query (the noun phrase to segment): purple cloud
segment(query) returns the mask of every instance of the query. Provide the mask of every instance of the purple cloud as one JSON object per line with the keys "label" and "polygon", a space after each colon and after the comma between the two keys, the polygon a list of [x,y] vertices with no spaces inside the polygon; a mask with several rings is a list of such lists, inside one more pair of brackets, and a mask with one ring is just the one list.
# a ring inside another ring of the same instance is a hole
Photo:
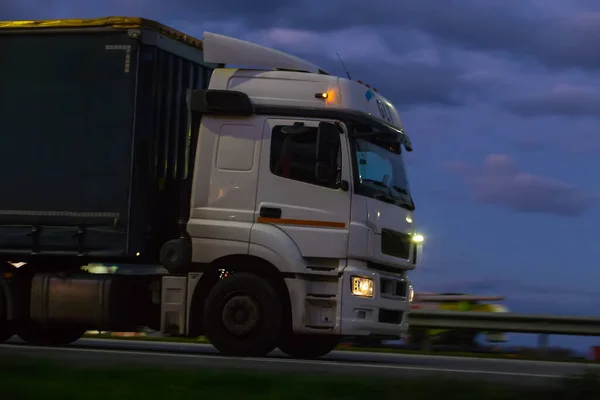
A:
{"label": "purple cloud", "polygon": [[596,128],[597,129],[590,129],[581,131],[577,131],[568,134],[568,137],[564,138],[564,143],[561,147],[565,149],[572,154],[578,157],[586,155],[597,156],[600,152],[600,129]]}
{"label": "purple cloud", "polygon": [[534,152],[538,152],[547,149],[548,143],[543,141],[539,139],[528,138],[526,139],[520,139],[514,142],[516,146],[520,151],[530,153]]}
{"label": "purple cloud", "polygon": [[592,38],[600,36],[600,13],[577,8],[568,3],[550,5],[550,1],[539,2],[518,0],[505,1],[500,4],[484,3],[471,0],[456,2],[442,12],[432,12],[432,8],[439,7],[439,1],[418,1],[419,6],[413,5],[411,15],[407,16],[408,23],[436,37],[441,41],[457,44],[471,50],[504,52],[523,59],[534,59],[547,66],[555,68],[571,68],[600,69],[600,55]]}
{"label": "purple cloud", "polygon": [[578,117],[586,116],[595,117],[600,117],[600,92],[590,88],[574,86],[565,84],[558,84],[545,94],[533,96],[524,99],[512,101],[505,104],[506,108],[511,112],[517,115],[524,117],[555,116]]}
{"label": "purple cloud", "polygon": [[477,202],[481,204],[496,205],[516,212],[541,213],[572,217],[582,215],[598,202],[598,196],[586,193],[564,182],[519,171],[511,158],[504,154],[491,154],[486,157],[481,168],[475,169],[461,162],[450,163],[445,167],[463,177],[469,185]]}
{"label": "purple cloud", "polygon": [[[241,0],[227,0],[206,3],[187,0],[174,0],[159,6],[158,0],[152,0],[153,5],[163,12],[180,9],[181,18],[235,19],[250,29],[260,29],[266,26],[307,29],[318,32],[328,32],[350,26],[375,28],[388,31],[383,40],[398,51],[407,45],[400,38],[415,30],[421,32],[442,43],[450,44],[471,50],[504,53],[524,59],[533,59],[549,67],[566,69],[574,67],[588,69],[600,69],[600,53],[596,49],[594,38],[600,36],[600,14],[593,4],[551,1],[519,0],[506,0],[499,4],[468,0],[453,2],[451,7],[443,7],[441,0],[380,0],[375,8],[371,3],[360,0],[349,0],[342,2],[324,2],[316,0],[307,0],[301,3],[290,0],[284,0],[276,3],[272,0],[249,3]],[[230,10],[237,10],[236,15]]]}

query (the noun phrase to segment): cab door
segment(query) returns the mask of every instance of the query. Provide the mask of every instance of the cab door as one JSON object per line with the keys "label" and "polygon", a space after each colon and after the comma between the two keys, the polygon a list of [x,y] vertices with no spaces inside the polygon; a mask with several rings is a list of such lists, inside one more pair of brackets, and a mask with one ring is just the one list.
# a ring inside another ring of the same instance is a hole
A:
{"label": "cab door", "polygon": [[[285,232],[295,243],[304,257],[316,257],[344,259],[347,254],[351,207],[351,191],[348,186],[351,181],[350,157],[343,124],[337,123],[339,141],[336,149],[331,148],[331,157],[334,157],[337,169],[336,178],[327,182],[317,179],[317,141],[320,120],[290,119],[281,119],[271,118],[266,120],[264,126],[257,195],[255,221],[261,224],[270,224]],[[339,187],[342,180],[347,183],[344,188]]]}

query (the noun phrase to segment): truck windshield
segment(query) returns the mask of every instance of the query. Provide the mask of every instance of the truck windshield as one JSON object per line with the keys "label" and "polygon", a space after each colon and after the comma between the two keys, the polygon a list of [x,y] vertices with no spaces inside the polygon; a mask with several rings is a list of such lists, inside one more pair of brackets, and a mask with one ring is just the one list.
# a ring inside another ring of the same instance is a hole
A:
{"label": "truck windshield", "polygon": [[395,135],[387,132],[379,132],[368,126],[355,126],[351,144],[356,165],[355,170],[358,174],[356,193],[365,196],[387,202],[412,211],[415,207],[410,191],[401,150],[401,146]]}

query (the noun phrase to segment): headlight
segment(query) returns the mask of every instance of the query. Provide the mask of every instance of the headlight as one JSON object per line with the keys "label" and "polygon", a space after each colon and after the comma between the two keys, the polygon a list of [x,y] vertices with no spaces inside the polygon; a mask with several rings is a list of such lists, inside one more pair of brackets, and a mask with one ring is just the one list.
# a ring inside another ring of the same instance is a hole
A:
{"label": "headlight", "polygon": [[374,291],[374,281],[369,278],[352,276],[351,279],[351,290],[353,295],[363,297],[373,297]]}
{"label": "headlight", "polygon": [[414,298],[414,289],[412,284],[408,286],[408,300],[411,304],[413,302]]}
{"label": "headlight", "polygon": [[419,244],[424,242],[424,236],[420,234],[414,234],[412,238],[413,242]]}

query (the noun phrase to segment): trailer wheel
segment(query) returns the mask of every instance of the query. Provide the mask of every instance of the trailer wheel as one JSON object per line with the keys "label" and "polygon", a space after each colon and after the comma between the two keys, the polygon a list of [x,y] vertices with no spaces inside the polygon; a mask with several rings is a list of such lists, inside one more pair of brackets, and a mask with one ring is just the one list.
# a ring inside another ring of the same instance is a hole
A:
{"label": "trailer wheel", "polygon": [[14,335],[14,333],[12,329],[8,326],[4,326],[0,328],[0,343],[3,343],[7,341],[13,337]]}
{"label": "trailer wheel", "polygon": [[247,356],[260,357],[266,355],[276,348],[282,332],[283,318],[282,302],[271,284],[263,278],[247,273],[237,273],[217,282],[209,293],[205,302],[204,311],[204,319],[205,335],[218,351],[224,354],[234,356]]}
{"label": "trailer wheel", "polygon": [[332,351],[341,342],[341,337],[333,335],[307,335],[291,333],[285,336],[279,346],[279,349],[286,354],[294,358],[307,359],[313,359],[324,356]]}
{"label": "trailer wheel", "polygon": [[9,291],[8,286],[5,279],[0,274],[0,344],[8,340],[14,336],[14,332],[12,324],[9,323],[8,318],[9,297],[10,295]]}
{"label": "trailer wheel", "polygon": [[62,346],[70,344],[82,338],[86,331],[85,329],[70,327],[64,327],[56,326],[44,327],[38,324],[31,322],[27,322],[19,327],[16,334],[23,340],[29,344],[43,346]]}

